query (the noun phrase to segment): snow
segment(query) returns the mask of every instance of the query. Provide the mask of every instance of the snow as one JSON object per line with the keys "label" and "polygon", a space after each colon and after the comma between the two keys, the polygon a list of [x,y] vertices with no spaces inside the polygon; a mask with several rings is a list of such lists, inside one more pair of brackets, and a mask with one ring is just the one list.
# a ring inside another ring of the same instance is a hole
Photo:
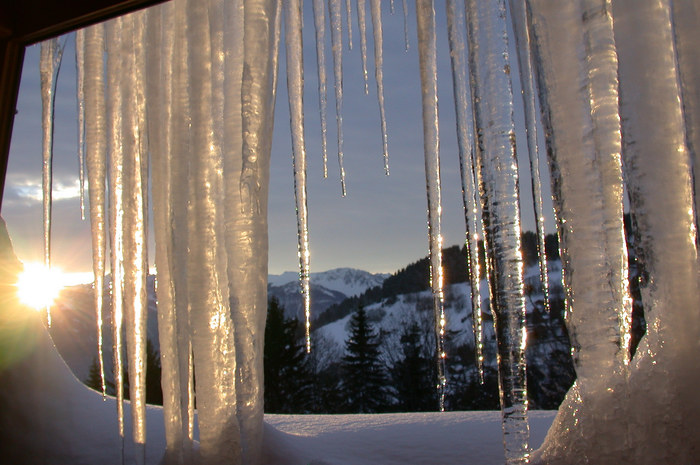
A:
{"label": "snow", "polygon": [[[340,292],[349,297],[361,294],[368,289],[375,286],[380,286],[389,275],[385,273],[370,273],[365,271],[349,268],[338,268],[322,272],[313,272],[310,274],[311,282],[315,285],[323,286],[324,288]],[[272,274],[268,276],[268,285],[281,286],[291,282],[297,283],[299,279],[299,275],[298,271],[293,272],[287,271],[277,275]]]}

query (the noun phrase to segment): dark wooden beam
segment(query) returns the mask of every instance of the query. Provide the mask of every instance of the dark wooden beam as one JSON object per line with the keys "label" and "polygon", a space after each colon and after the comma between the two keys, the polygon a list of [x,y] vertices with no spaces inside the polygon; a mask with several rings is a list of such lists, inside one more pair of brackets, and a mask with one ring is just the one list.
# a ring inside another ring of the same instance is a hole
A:
{"label": "dark wooden beam", "polygon": [[0,0],[0,209],[2,202],[10,144],[24,55],[24,50],[26,46],[58,35],[162,2],[163,0]]}

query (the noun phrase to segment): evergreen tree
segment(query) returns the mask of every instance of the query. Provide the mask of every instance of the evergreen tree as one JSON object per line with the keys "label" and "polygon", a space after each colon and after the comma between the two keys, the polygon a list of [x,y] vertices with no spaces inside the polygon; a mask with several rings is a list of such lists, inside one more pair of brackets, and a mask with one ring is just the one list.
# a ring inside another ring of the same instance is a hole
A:
{"label": "evergreen tree", "polygon": [[102,383],[101,378],[98,361],[96,357],[93,357],[93,359],[89,369],[88,377],[85,380],[84,384],[89,387],[99,392],[102,392]]}
{"label": "evergreen tree", "polygon": [[268,312],[265,333],[264,356],[264,396],[265,412],[272,413],[308,413],[310,406],[310,396],[311,376],[309,367],[306,359],[304,346],[299,339],[298,322],[297,318],[289,319],[284,318],[284,309],[274,297],[268,304]]}
{"label": "evergreen tree", "polygon": [[379,344],[377,336],[368,320],[367,315],[363,307],[359,307],[351,319],[350,336],[346,343],[346,353],[342,360],[342,374],[341,391],[347,411],[354,413],[371,413],[384,410],[388,407],[387,382],[386,370],[380,359]]}
{"label": "evergreen tree", "polygon": [[396,394],[399,410],[407,412],[433,411],[438,409],[437,382],[435,364],[433,358],[425,353],[428,346],[423,342],[421,327],[414,321],[411,326],[405,329],[400,339],[403,358],[395,363],[391,371],[392,379]]}

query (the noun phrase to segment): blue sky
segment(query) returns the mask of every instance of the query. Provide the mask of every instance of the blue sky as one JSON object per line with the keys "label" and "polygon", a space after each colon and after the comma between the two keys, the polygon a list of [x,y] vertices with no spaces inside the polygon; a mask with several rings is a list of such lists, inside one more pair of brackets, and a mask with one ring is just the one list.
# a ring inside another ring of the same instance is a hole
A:
{"label": "blue sky", "polygon": [[[388,2],[384,2],[384,78],[390,161],[390,176],[384,176],[378,106],[375,91],[371,24],[368,10],[368,53],[369,95],[364,94],[357,21],[353,10],[353,50],[348,50],[345,35],[344,66],[344,107],[345,163],[348,196],[341,197],[338,169],[330,43],[326,48],[328,77],[328,179],[322,177],[314,33],[310,2],[306,2],[304,23],[305,109],[308,168],[308,197],[312,271],[348,266],[375,272],[392,272],[428,254],[427,221],[420,92],[413,2],[409,2],[409,51],[404,50],[402,3],[396,0],[396,14],[390,15]],[[27,51],[14,129],[2,209],[18,256],[25,261],[41,260],[42,254],[40,95],[38,65],[39,46],[31,46]],[[88,271],[91,265],[89,223],[80,219],[77,184],[78,179],[74,52],[71,36],[67,43],[57,91],[54,168],[53,262],[66,271]],[[283,43],[280,54],[280,74],[272,151],[269,207],[270,273],[296,270],[296,226]],[[442,191],[443,195],[443,232],[445,245],[463,244],[464,229],[452,90],[443,3],[437,2]],[[521,191],[524,229],[533,229],[527,158],[518,91],[518,83],[514,81],[518,149],[520,155]],[[515,56],[511,56],[511,67],[515,69]]]}

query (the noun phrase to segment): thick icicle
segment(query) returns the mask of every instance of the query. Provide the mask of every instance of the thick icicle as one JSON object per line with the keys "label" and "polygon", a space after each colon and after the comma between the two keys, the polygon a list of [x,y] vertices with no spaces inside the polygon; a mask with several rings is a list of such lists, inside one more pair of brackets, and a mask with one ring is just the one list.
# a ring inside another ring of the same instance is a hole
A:
{"label": "thick icicle", "polygon": [[[600,91],[604,94],[592,102],[588,62],[585,58],[582,13],[579,4],[550,0],[530,1],[534,39],[539,54],[536,61],[544,128],[547,139],[552,189],[562,256],[564,285],[567,297],[566,317],[579,384],[587,390],[604,381],[619,367],[625,351],[620,350],[620,324],[619,316],[622,276],[620,259],[611,258],[625,252],[618,250],[608,256],[609,227],[617,223],[617,234],[624,234],[621,218],[614,219],[614,212],[622,213],[607,194],[609,190],[621,189],[619,163],[615,169],[614,157],[615,119],[603,103],[610,90]],[[608,141],[608,163],[599,156],[597,147]],[[593,110],[607,113],[593,121]],[[612,129],[603,124],[604,117],[613,122]],[[605,72],[612,77],[616,72],[600,71],[603,80]],[[600,51],[604,61],[609,53]],[[624,244],[623,236],[618,238],[617,243]],[[607,169],[610,178],[602,177]],[[618,185],[611,184],[616,176]]]}
{"label": "thick icicle", "polygon": [[145,11],[140,11],[122,18],[122,57],[124,68],[120,83],[122,87],[122,142],[123,146],[122,169],[122,206],[124,218],[123,256],[124,278],[124,314],[125,318],[130,401],[132,413],[132,432],[135,449],[135,458],[137,465],[145,464],[146,425],[145,420],[146,373],[147,303],[146,281],[147,269],[146,235],[147,223],[146,209],[148,169],[145,117]]}
{"label": "thick icicle", "polygon": [[539,165],[538,138],[534,86],[534,82],[531,61],[529,32],[527,26],[526,6],[524,0],[509,0],[509,6],[520,73],[519,74],[523,104],[530,172],[532,198],[534,211],[541,286],[543,294],[543,302],[545,310],[549,312],[549,283],[545,242],[546,234],[540,170]]}
{"label": "thick icicle", "polygon": [[453,89],[457,128],[457,133],[466,233],[466,247],[469,272],[475,357],[480,380],[483,383],[483,334],[481,296],[480,288],[481,274],[479,261],[478,220],[478,209],[476,191],[476,185],[473,173],[473,117],[468,111],[470,104],[470,91],[466,73],[466,47],[464,33],[465,26],[463,9],[458,7],[454,0],[446,0],[448,34],[452,71]]}
{"label": "thick icicle", "polygon": [[343,98],[343,81],[342,58],[342,28],[341,7],[340,0],[328,0],[331,28],[331,39],[334,67],[335,89],[335,98],[337,129],[338,159],[340,173],[341,189],[341,193],[344,198],[346,194],[345,173],[343,161],[343,132],[342,128],[343,124],[342,118]]}
{"label": "thick icicle", "polygon": [[84,29],[78,29],[75,34],[75,52],[76,74],[77,111],[78,121],[78,156],[79,178],[80,202],[81,218],[85,220],[85,204],[84,200],[85,184],[85,104],[84,89],[85,85],[84,74],[85,33]]}
{"label": "thick icicle", "polygon": [[124,392],[122,335],[124,304],[123,286],[124,276],[124,220],[123,193],[124,187],[122,133],[122,89],[120,82],[124,69],[121,56],[122,40],[122,18],[116,18],[106,24],[107,77],[108,81],[107,107],[109,126],[108,150],[110,155],[109,172],[109,199],[111,262],[110,268],[112,277],[111,290],[113,357],[113,367],[118,423],[118,432],[121,439],[121,449],[122,464],[124,460]]}
{"label": "thick icicle", "polygon": [[321,145],[323,165],[323,177],[327,178],[328,174],[327,165],[327,81],[325,53],[325,11],[324,0],[313,0],[313,9],[315,30],[317,61],[318,86],[321,129]]}
{"label": "thick icicle", "polygon": [[230,307],[229,290],[221,212],[224,208],[222,171],[220,149],[214,134],[216,127],[214,112],[216,100],[212,83],[216,66],[210,58],[220,52],[211,38],[212,28],[209,12],[216,2],[204,3],[191,0],[187,2],[187,36],[190,47],[189,57],[192,151],[196,155],[191,162],[190,187],[192,207],[188,219],[190,236],[197,239],[189,241],[189,256],[188,269],[198,271],[188,274],[188,285],[193,354],[197,380],[196,388],[201,460],[204,464],[225,462],[241,463],[240,429],[236,416],[236,351],[233,322]]}
{"label": "thick icicle", "polygon": [[469,50],[469,68],[475,88],[474,104],[479,147],[478,166],[487,263],[491,263],[489,280],[491,300],[497,337],[499,380],[506,464],[527,463],[529,455],[529,430],[527,416],[527,394],[525,356],[526,336],[522,254],[520,240],[521,236],[518,175],[513,116],[513,103],[506,31],[506,14],[504,0],[489,2],[467,0],[467,15]]}
{"label": "thick icicle", "polygon": [[[48,270],[51,265],[51,223],[52,201],[52,176],[54,117],[54,107],[57,78],[62,57],[63,45],[55,38],[41,43],[40,56],[40,73],[42,108],[42,157],[43,215],[44,245],[44,265]],[[50,302],[46,304],[46,325],[51,326]]]}
{"label": "thick icicle", "polygon": [[385,175],[389,175],[388,135],[387,134],[384,97],[383,74],[383,33],[382,28],[381,5],[380,0],[370,0],[374,42],[375,70],[375,77],[377,88],[377,93],[380,115],[380,121],[382,136],[382,145]]}
{"label": "thick icicle", "polygon": [[84,90],[85,100],[85,152],[89,191],[90,219],[91,223],[94,284],[93,288],[97,327],[97,337],[98,359],[103,399],[106,394],[103,348],[103,312],[107,224],[106,223],[105,196],[107,146],[107,138],[104,69],[104,26],[100,24],[86,29],[84,33],[84,71],[92,77],[85,84]]}
{"label": "thick icicle", "polygon": [[436,355],[437,361],[439,404],[440,411],[444,411],[444,406],[446,382],[444,341],[446,322],[444,307],[442,255],[441,214],[441,200],[438,111],[436,42],[435,25],[435,12],[432,0],[416,0],[417,26],[422,98],[425,166],[428,207],[428,227],[430,250],[430,281],[432,293],[436,336]]}
{"label": "thick icicle", "polygon": [[690,0],[676,0],[671,3],[674,35],[682,95],[682,99],[687,145],[693,160],[695,183],[695,200],[696,220],[700,209],[700,83],[697,78],[700,74],[700,49],[697,45],[700,41],[700,30],[697,26],[700,21],[700,6],[697,2]]}
{"label": "thick icicle", "polygon": [[285,27],[287,75],[287,82],[292,140],[294,181],[297,223],[299,275],[305,319],[305,333],[307,353],[311,351],[310,320],[310,258],[308,234],[308,218],[306,176],[306,154],[304,134],[303,101],[303,50],[301,16],[301,4],[299,0],[290,0],[285,3]]}
{"label": "thick icicle", "polygon": [[163,393],[163,412],[165,427],[166,450],[163,459],[163,465],[182,465],[190,461],[186,456],[184,444],[187,436],[187,385],[182,386],[180,373],[181,369],[179,360],[183,351],[187,357],[187,343],[181,350],[178,346],[178,329],[182,325],[176,312],[171,232],[173,221],[172,207],[174,203],[172,184],[172,164],[167,162],[173,147],[173,133],[171,129],[173,102],[172,96],[173,80],[172,66],[175,58],[174,41],[175,28],[174,3],[170,2],[155,8],[148,15],[147,60],[148,67],[147,100],[149,147],[151,166],[153,220],[155,239],[155,261],[157,273],[156,288],[158,316],[158,325],[162,370],[161,385]]}
{"label": "thick icicle", "polygon": [[364,89],[366,95],[369,92],[368,85],[367,58],[366,22],[366,0],[357,0],[358,31],[360,35],[362,69],[364,81]]}
{"label": "thick icicle", "polygon": [[606,256],[609,263],[610,274],[609,278],[613,296],[613,310],[618,320],[619,361],[625,365],[629,364],[632,315],[632,301],[629,290],[627,245],[625,235],[623,201],[624,190],[622,177],[621,146],[621,133],[618,92],[618,64],[614,38],[611,0],[581,0],[588,85],[596,160],[601,171],[603,203],[603,216],[606,240]]}
{"label": "thick icicle", "polygon": [[242,92],[243,163],[241,184],[250,178],[256,179],[256,188],[246,193],[251,198],[244,197],[236,222],[232,224],[236,247],[228,251],[234,254],[230,268],[236,274],[230,285],[235,286],[233,311],[236,334],[238,415],[242,431],[244,464],[258,464],[261,460],[263,431],[263,339],[267,305],[267,203],[269,176],[269,169],[275,96],[277,56],[281,2],[273,0],[246,0],[245,5],[244,30],[245,38],[244,48]]}

